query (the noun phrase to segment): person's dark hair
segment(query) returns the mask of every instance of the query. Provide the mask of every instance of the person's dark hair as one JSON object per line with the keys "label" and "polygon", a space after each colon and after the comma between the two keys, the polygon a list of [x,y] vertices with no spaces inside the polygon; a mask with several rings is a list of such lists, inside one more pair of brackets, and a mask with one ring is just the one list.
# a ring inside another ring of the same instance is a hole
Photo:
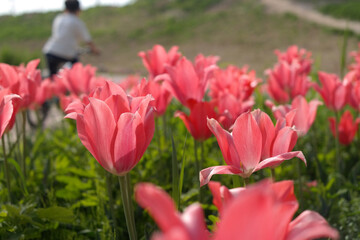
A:
{"label": "person's dark hair", "polygon": [[74,13],[80,10],[80,4],[78,0],[66,0],[65,2],[65,6],[66,10],[67,10],[72,13]]}

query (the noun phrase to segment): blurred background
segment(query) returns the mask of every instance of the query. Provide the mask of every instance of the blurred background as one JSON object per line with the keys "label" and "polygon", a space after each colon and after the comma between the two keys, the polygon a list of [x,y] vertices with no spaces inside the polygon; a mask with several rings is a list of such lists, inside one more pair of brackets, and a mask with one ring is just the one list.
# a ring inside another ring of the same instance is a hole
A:
{"label": "blurred background", "polygon": [[[131,74],[143,71],[141,60],[136,54],[140,51],[149,49],[155,44],[161,44],[168,48],[175,44],[186,57],[192,58],[199,53],[206,55],[217,55],[221,57],[220,64],[221,68],[230,64],[241,66],[246,64],[258,71],[260,75],[276,61],[276,56],[272,53],[276,49],[285,50],[288,46],[296,44],[312,52],[315,60],[314,71],[318,69],[339,74],[342,49],[346,38],[346,47],[348,52],[357,49],[358,35],[355,31],[332,27],[306,19],[301,15],[309,15],[314,12],[336,19],[345,18],[358,24],[360,20],[360,1],[352,0],[217,0],[81,0],[82,10],[80,17],[86,24],[95,42],[102,52],[101,56],[83,55],[80,60],[84,63],[90,63],[97,67],[99,71],[114,74]],[[53,18],[63,9],[64,0],[49,1],[3,0],[0,12],[0,61],[15,65],[36,58],[42,58],[41,67],[45,67],[41,49],[50,35]],[[282,8],[288,4],[293,9],[300,9],[300,15]]]}

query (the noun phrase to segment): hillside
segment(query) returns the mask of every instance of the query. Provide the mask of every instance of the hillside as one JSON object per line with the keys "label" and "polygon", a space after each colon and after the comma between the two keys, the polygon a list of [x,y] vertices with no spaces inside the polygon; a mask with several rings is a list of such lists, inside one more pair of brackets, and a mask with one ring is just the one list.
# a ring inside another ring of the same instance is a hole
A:
{"label": "hillside", "polygon": [[[137,55],[139,51],[151,48],[154,44],[159,43],[169,47],[173,45],[178,45],[182,53],[189,58],[193,58],[196,54],[201,52],[206,55],[217,55],[221,57],[220,66],[234,64],[240,66],[247,64],[262,74],[265,69],[272,66],[275,61],[274,48],[285,49],[290,45],[296,44],[313,52],[313,56],[316,62],[315,67],[326,71],[338,73],[340,69],[341,46],[343,39],[343,34],[303,21],[291,15],[274,15],[268,12],[258,1],[246,0],[239,1],[231,0],[181,1],[151,0],[152,1],[139,0],[135,4],[120,8],[100,7],[89,9],[83,12],[80,17],[84,20],[90,30],[94,40],[102,51],[102,55],[98,57],[90,56],[83,56],[81,61],[93,64],[103,71],[113,73],[128,74],[143,71],[141,60]],[[0,55],[6,55],[16,54],[25,59],[41,56],[41,49],[50,34],[52,20],[57,13],[52,12],[43,14],[28,14],[15,17],[7,16],[0,17]],[[356,50],[358,38],[351,36],[348,42],[348,50]]]}

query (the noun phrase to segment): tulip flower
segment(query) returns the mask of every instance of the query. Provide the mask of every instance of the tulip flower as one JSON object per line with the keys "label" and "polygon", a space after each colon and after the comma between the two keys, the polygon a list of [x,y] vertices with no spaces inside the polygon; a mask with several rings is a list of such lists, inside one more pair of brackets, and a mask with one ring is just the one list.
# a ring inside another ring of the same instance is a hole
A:
{"label": "tulip flower", "polygon": [[8,89],[3,89],[1,90],[0,91],[0,137],[2,137],[6,130],[11,129],[11,128],[14,123],[16,114],[21,101],[21,97],[18,95],[14,94],[10,94]]}
{"label": "tulip flower", "polygon": [[58,79],[60,85],[64,86],[66,90],[77,95],[86,94],[90,93],[95,88],[104,84],[105,79],[100,77],[96,77],[96,68],[89,65],[84,66],[80,63],[75,63],[71,69],[64,69],[59,73],[60,77]]}
{"label": "tulip flower", "polygon": [[[232,200],[236,198],[240,195],[242,191],[247,189],[242,187],[237,188],[229,189],[225,186],[223,186],[218,182],[210,181],[208,185],[212,193],[213,197],[213,203],[218,209],[220,213]],[[283,181],[279,182],[275,182],[271,184],[271,186],[279,200],[289,202],[290,204],[297,205],[296,197],[294,193],[294,186],[292,181]]]}
{"label": "tulip flower", "polygon": [[119,179],[125,215],[130,239],[136,239],[136,231],[133,213],[132,214],[130,181],[128,172],[137,164],[150,143],[154,133],[154,118],[152,106],[150,104],[152,100],[151,94],[144,97],[134,97],[127,96],[123,89],[118,85],[107,80],[104,86],[96,88],[86,99],[75,101],[69,105],[66,111],[68,113],[64,118],[76,119],[78,134],[80,139],[83,144],[100,164],[104,169],[113,174],[119,176]]}
{"label": "tulip flower", "polygon": [[[331,132],[338,139],[341,144],[346,145],[350,144],[354,138],[356,134],[358,127],[359,122],[360,124],[360,120],[359,118],[354,121],[351,113],[347,110],[348,111],[345,111],[343,115],[342,115],[339,123],[337,123],[335,118],[333,117],[329,118]],[[338,132],[338,137],[337,135]]]}
{"label": "tulip flower", "polygon": [[266,86],[267,91],[271,98],[272,98],[279,103],[286,103],[293,99],[299,95],[305,96],[307,92],[311,85],[310,80],[307,75],[301,71],[301,66],[295,61],[290,64],[284,61],[277,64],[274,69],[267,70],[266,73],[268,76],[268,82]]}
{"label": "tulip flower", "polygon": [[313,100],[308,103],[304,97],[299,95],[293,100],[291,105],[282,105],[276,106],[269,101],[265,103],[271,108],[276,119],[285,118],[286,120],[286,126],[294,127],[297,132],[299,136],[304,136],[308,131],[314,122],[316,117],[317,107],[323,103],[317,100]]}
{"label": "tulip flower", "polygon": [[335,229],[331,228],[324,218],[316,212],[310,211],[304,211],[298,217],[291,221],[298,207],[298,204],[293,193],[293,183],[289,181],[272,184],[268,181],[264,181],[239,192],[224,208],[213,239],[217,240],[224,239],[230,240],[235,239],[250,240],[254,239],[271,240],[296,240],[325,238],[338,239],[339,235]]}
{"label": "tulip flower", "polygon": [[159,227],[162,233],[155,233],[151,239],[165,239],[200,240],[206,240],[209,236],[204,220],[204,215],[200,204],[195,203],[186,208],[182,214],[177,212],[173,201],[166,192],[152,184],[148,183],[142,183],[135,186],[135,198],[141,207],[145,208],[153,218]]}
{"label": "tulip flower", "polygon": [[150,80],[154,79],[158,75],[166,73],[165,65],[171,66],[175,66],[178,60],[180,59],[181,55],[178,51],[179,46],[174,46],[170,49],[168,53],[166,51],[163,46],[159,45],[154,45],[152,50],[148,50],[147,52],[140,51],[138,54],[142,59],[144,65],[148,71],[150,76]]}
{"label": "tulip flower", "polygon": [[234,66],[230,66],[224,70],[219,69],[214,71],[214,76],[210,83],[210,92],[209,94],[216,103],[219,115],[222,115],[220,121],[223,126],[227,129],[229,129],[239,115],[251,109],[255,103],[252,95],[255,88],[261,80],[257,78],[254,70],[249,72],[246,66],[241,69]]}
{"label": "tulip flower", "polygon": [[122,79],[120,83],[119,84],[125,91],[125,92],[129,94],[133,89],[134,88],[140,83],[142,78],[138,75],[130,75],[123,79]]}
{"label": "tulip flower", "polygon": [[293,64],[291,63],[295,62],[300,65],[299,69],[300,73],[304,73],[306,75],[310,74],[312,62],[311,57],[312,53],[304,49],[299,49],[298,46],[294,45],[288,48],[286,52],[282,52],[278,50],[275,50],[275,53],[278,57],[278,62],[284,61],[288,63],[289,64]]}
{"label": "tulip flower", "polygon": [[322,87],[321,87],[317,84],[316,83],[313,85],[315,89],[322,97],[326,106],[330,109],[336,111],[338,111],[342,109],[346,104],[349,91],[348,87],[342,82],[340,80],[335,74],[330,74],[323,72],[319,72],[318,74]]}
{"label": "tulip flower", "polygon": [[5,145],[5,143],[3,135],[4,134],[6,130],[11,129],[11,125],[14,123],[16,114],[18,109],[19,104],[20,105],[19,101],[21,101],[21,97],[17,95],[13,94],[8,94],[9,90],[7,89],[3,89],[1,90],[0,91],[0,136],[2,139],[2,145],[4,164],[4,169],[8,193],[9,200],[11,204],[10,176]]}
{"label": "tulip flower", "polygon": [[248,240],[258,239],[267,240],[282,240],[315,239],[323,237],[335,239],[339,239],[339,234],[335,229],[331,228],[324,218],[317,213],[312,211],[305,211],[292,221],[292,218],[298,208],[298,204],[294,194],[294,186],[292,181],[284,181],[275,183],[265,180],[258,184],[246,188],[236,189],[236,193],[222,186],[227,200],[222,207],[221,217],[213,234],[209,234],[205,226],[203,212],[199,204],[195,203],[186,208],[183,214],[177,212],[174,203],[167,193],[150,183],[142,183],[137,185],[135,189],[135,197],[140,206],[146,209],[156,222],[161,232],[157,232],[153,234],[151,239],[156,239],[169,240],[173,239],[196,240],[194,239],[207,240],[237,239]]}
{"label": "tulip flower", "polygon": [[[88,104],[77,104],[78,107],[75,112],[71,107],[75,104],[70,104],[67,110],[66,118],[71,118],[77,120],[77,128],[80,139],[83,144],[100,164],[108,171],[113,174],[120,176],[124,175],[130,171],[138,162],[144,153],[152,138],[154,131],[154,123],[152,106],[150,107],[151,96],[132,98],[126,95],[122,88],[114,83],[106,82],[105,86],[95,89],[94,93],[88,97]],[[118,93],[113,95],[109,94],[109,88],[115,88]]]}
{"label": "tulip flower", "polygon": [[184,57],[179,60],[179,62],[175,67],[169,66],[165,67],[168,74],[159,75],[155,81],[164,80],[164,85],[171,93],[177,100],[185,106],[188,106],[188,101],[192,99],[200,103],[203,100],[210,76],[211,72],[216,69],[216,65],[212,64],[210,65],[208,64],[213,63],[213,59],[209,60],[203,57],[199,57],[195,65]]}
{"label": "tulip flower", "polygon": [[189,101],[190,114],[188,117],[185,113],[178,111],[175,113],[175,117],[179,117],[184,123],[186,127],[191,134],[195,140],[203,141],[211,137],[212,133],[207,125],[207,118],[216,118],[217,115],[214,109],[215,105],[214,102],[203,102]]}
{"label": "tulip flower", "polygon": [[211,167],[200,171],[200,186],[208,183],[213,174],[234,174],[239,175],[244,178],[247,178],[254,172],[267,167],[276,167],[284,161],[296,157],[301,159],[306,163],[305,157],[301,151],[295,151],[291,152],[295,145],[297,140],[297,135],[295,130],[289,127],[284,127],[279,124],[275,127],[267,114],[258,110],[245,113],[238,117],[234,124],[232,134],[223,129],[215,119],[208,119],[208,125],[210,129],[216,137],[225,161],[228,165]]}
{"label": "tulip flower", "polygon": [[145,96],[149,94],[153,96],[154,100],[155,112],[156,116],[160,116],[164,114],[166,110],[172,99],[172,95],[171,94],[168,90],[164,88],[163,84],[162,84],[158,81],[151,80],[147,81],[143,78],[142,80],[139,84],[134,87],[130,93],[130,95],[135,96]]}

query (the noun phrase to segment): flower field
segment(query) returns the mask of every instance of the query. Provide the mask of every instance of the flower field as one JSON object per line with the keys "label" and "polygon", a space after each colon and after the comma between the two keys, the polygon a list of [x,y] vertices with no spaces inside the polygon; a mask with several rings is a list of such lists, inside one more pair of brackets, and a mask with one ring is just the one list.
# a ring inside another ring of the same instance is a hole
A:
{"label": "flower field", "polygon": [[[94,66],[77,63],[70,69],[63,69],[53,78],[42,79],[38,58],[17,67],[0,62],[0,135],[2,139],[0,182],[0,239],[245,239],[360,239],[360,198],[359,194],[360,158],[359,112],[360,108],[360,50],[355,49],[348,53],[354,61],[348,66],[343,66],[343,76],[323,71],[314,71],[311,50],[292,45],[284,51],[275,50],[273,66],[264,70],[265,74],[256,72],[249,66],[235,66],[219,67],[220,56],[206,56],[199,54],[192,60],[183,55],[176,45],[167,50],[162,45],[156,45],[151,49],[138,52],[139,60],[147,71],[147,76],[130,75],[118,83],[97,74]],[[43,125],[48,106],[58,109],[64,119],[58,124]]]}

